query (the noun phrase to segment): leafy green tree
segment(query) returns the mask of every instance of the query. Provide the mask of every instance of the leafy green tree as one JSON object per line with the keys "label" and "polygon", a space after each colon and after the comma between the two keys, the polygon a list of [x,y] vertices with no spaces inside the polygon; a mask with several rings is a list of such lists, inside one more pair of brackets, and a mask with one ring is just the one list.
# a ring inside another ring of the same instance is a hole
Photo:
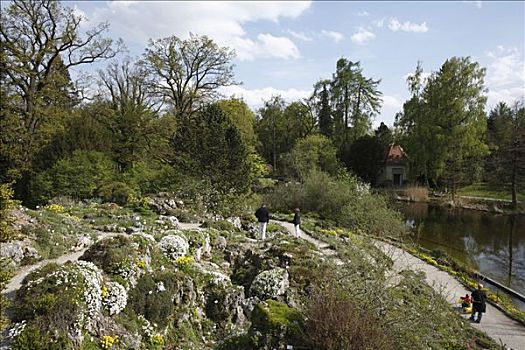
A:
{"label": "leafy green tree", "polygon": [[285,127],[283,127],[283,113],[285,106],[285,102],[279,95],[265,102],[264,106],[259,111],[259,118],[256,123],[256,132],[259,143],[258,148],[259,153],[265,158],[267,162],[272,164],[274,173],[277,171],[277,165],[278,155],[285,153],[290,150],[289,141],[285,137]]}
{"label": "leafy green tree", "polygon": [[208,37],[191,34],[188,39],[182,40],[175,36],[150,41],[143,58],[142,65],[151,76],[150,85],[159,98],[173,109],[173,114],[178,118],[188,118],[192,116],[200,109],[217,98],[219,95],[218,88],[235,84],[232,61],[235,55],[233,51],[226,47],[220,47]]}
{"label": "leafy green tree", "polygon": [[103,90],[109,98],[108,105],[111,112],[104,114],[105,118],[100,118],[112,135],[112,157],[118,164],[119,170],[123,172],[133,167],[135,163],[144,156],[144,152],[150,150],[148,140],[156,136],[152,127],[153,120],[156,116],[158,104],[148,89],[146,71],[126,60],[121,63],[115,62],[111,64],[104,70],[99,72],[99,83]]}
{"label": "leafy green tree", "polygon": [[316,124],[316,120],[309,107],[306,103],[296,101],[291,103],[284,109],[283,114],[285,121],[287,138],[288,138],[294,141],[300,138],[304,138],[311,134],[315,131]]}
{"label": "leafy green tree", "polygon": [[214,189],[224,194],[235,192],[245,192],[251,182],[250,171],[250,164],[248,158],[248,149],[239,131],[223,110],[216,105],[210,105],[190,119],[184,119],[177,129],[172,145],[174,152],[172,164],[191,176],[204,179],[210,183]]}
{"label": "leafy green tree", "polygon": [[486,126],[486,119],[484,111],[486,100],[484,84],[485,69],[480,67],[477,62],[472,62],[469,57],[458,58],[454,57],[446,61],[438,72],[433,73],[428,79],[423,87],[420,78],[421,72],[419,64],[413,80],[409,80],[413,94],[412,98],[405,103],[403,114],[398,116],[398,124],[403,130],[407,144],[408,153],[415,149],[416,160],[423,163],[423,168],[437,178],[441,178],[451,189],[453,200],[459,184],[464,181],[467,165],[488,152],[488,148],[484,141]]}
{"label": "leafy green tree", "polygon": [[381,122],[380,126],[374,131],[375,135],[378,139],[384,149],[385,149],[394,142],[394,136],[392,132],[388,126],[382,122]]}
{"label": "leafy green tree", "polygon": [[[59,129],[60,121],[65,115],[56,111],[57,103],[72,86],[68,81],[69,77],[67,72],[69,68],[92,63],[115,55],[119,48],[114,49],[112,40],[101,36],[109,24],[102,24],[93,27],[83,35],[80,34],[82,18],[71,8],[64,7],[57,1],[31,1],[14,0],[4,7],[1,12],[0,41],[2,49],[0,57],[0,76],[5,87],[4,93],[9,103],[3,106],[8,108],[10,112],[3,115],[12,117],[6,122],[11,133],[2,138],[2,152],[21,152],[15,156],[2,156],[12,162],[7,169],[18,169],[20,174],[32,166],[32,157],[38,149],[48,141],[55,130]],[[4,179],[8,174],[1,174]]]}
{"label": "leafy green tree", "polygon": [[334,132],[334,123],[333,119],[332,110],[330,104],[329,86],[330,82],[329,80],[322,80],[314,85],[314,92],[311,98],[313,101],[314,110],[316,111],[320,133],[328,137],[332,136]]}
{"label": "leafy green tree", "polygon": [[98,188],[104,184],[114,180],[116,176],[116,164],[106,155],[102,153],[94,151],[85,151],[77,150],[69,157],[61,159],[54,164],[51,168],[36,175],[32,180],[30,184],[30,191],[33,204],[41,204],[56,196],[68,196],[77,199],[84,199],[94,197]]}
{"label": "leafy green tree", "polygon": [[374,186],[376,185],[377,175],[380,169],[384,164],[385,149],[379,137],[367,135],[360,138],[353,143],[351,147],[348,159],[344,159],[345,165],[364,181]]}
{"label": "leafy green tree", "polygon": [[331,85],[331,92],[332,104],[338,118],[342,119],[342,130],[338,130],[343,136],[344,142],[347,142],[350,135],[350,142],[351,142],[364,135],[369,131],[371,124],[371,117],[378,112],[381,106],[381,93],[377,88],[381,80],[374,80],[370,78],[365,78],[362,73],[362,69],[359,62],[353,62],[344,58],[337,60],[336,71],[333,75]]}
{"label": "leafy green tree", "polygon": [[217,106],[223,110],[227,116],[229,116],[234,124],[240,131],[244,141],[250,148],[255,148],[256,144],[256,139],[254,131],[254,127],[256,119],[255,115],[245,102],[241,99],[232,98],[225,100],[221,100],[217,102]]}
{"label": "leafy green tree", "polygon": [[486,167],[489,181],[495,186],[502,186],[511,192],[513,205],[516,209],[517,205],[517,194],[525,183],[525,108],[522,101],[517,101],[512,108],[501,102],[490,112],[488,120],[487,138],[493,153],[488,158]]}
{"label": "leafy green tree", "polygon": [[336,155],[336,150],[332,143],[325,135],[313,134],[297,141],[297,142],[286,158],[286,168],[288,175],[299,179],[303,179],[313,170],[321,171],[336,176],[340,171],[341,167]]}
{"label": "leafy green tree", "polygon": [[431,179],[436,180],[437,175],[434,170],[436,161],[432,151],[437,141],[436,136],[433,132],[430,122],[427,122],[424,112],[424,102],[422,98],[422,94],[425,84],[421,62],[418,62],[415,72],[407,78],[408,89],[411,94],[411,98],[404,103],[402,112],[397,114],[395,124],[400,133],[400,141],[412,160],[410,168],[413,177],[421,180],[429,187]]}
{"label": "leafy green tree", "polygon": [[283,156],[293,148],[297,140],[306,136],[314,132],[316,123],[315,118],[308,105],[302,102],[293,102],[287,105],[281,97],[277,96],[265,102],[265,104],[259,111],[259,118],[256,124],[256,132],[259,143],[258,148],[259,153],[270,163],[272,164],[274,173],[283,167]]}

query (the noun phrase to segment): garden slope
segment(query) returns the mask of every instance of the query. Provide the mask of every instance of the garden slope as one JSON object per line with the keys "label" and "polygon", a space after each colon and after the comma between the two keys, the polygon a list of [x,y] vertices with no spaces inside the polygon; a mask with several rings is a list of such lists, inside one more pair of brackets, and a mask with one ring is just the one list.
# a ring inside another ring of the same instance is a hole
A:
{"label": "garden slope", "polygon": [[[409,270],[425,272],[427,283],[446,298],[451,304],[456,305],[460,296],[470,293],[461,283],[447,273],[431,265],[424,262],[401,249],[389,244],[377,241],[377,245],[384,253],[391,257],[394,263],[393,268],[395,272],[399,272],[403,270]],[[480,324],[473,323],[474,327],[484,332],[497,342],[504,344],[514,350],[525,350],[525,327],[520,323],[511,319],[502,312],[491,305],[487,305],[487,311]],[[333,254],[335,251],[327,249],[327,244],[312,237],[302,231],[301,237],[317,246],[322,251],[326,254]],[[292,235],[295,232],[292,224],[281,221],[274,221],[288,230]]]}

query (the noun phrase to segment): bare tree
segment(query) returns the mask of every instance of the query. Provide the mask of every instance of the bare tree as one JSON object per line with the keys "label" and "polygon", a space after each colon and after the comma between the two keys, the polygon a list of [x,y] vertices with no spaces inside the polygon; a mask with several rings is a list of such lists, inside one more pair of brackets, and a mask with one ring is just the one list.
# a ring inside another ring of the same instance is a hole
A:
{"label": "bare tree", "polygon": [[142,64],[152,76],[154,90],[158,96],[174,110],[176,116],[188,118],[205,104],[219,96],[218,88],[236,84],[234,80],[233,67],[231,60],[235,57],[235,52],[226,47],[220,47],[206,36],[199,36],[191,34],[189,39],[182,40],[175,36],[168,37],[150,42],[143,59]]}

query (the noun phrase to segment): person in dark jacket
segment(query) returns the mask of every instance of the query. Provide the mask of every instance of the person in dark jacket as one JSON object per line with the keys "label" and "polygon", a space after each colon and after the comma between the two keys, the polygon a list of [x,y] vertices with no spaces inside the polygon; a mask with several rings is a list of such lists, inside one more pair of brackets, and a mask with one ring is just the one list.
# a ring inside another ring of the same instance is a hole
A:
{"label": "person in dark jacket", "polygon": [[[486,312],[486,302],[487,296],[483,290],[482,291],[483,285],[479,284],[477,289],[473,292],[472,293],[472,313],[470,319],[472,321],[476,320],[475,321],[475,322],[480,323],[482,317],[482,313]],[[475,315],[477,312],[477,319],[475,320]]]}
{"label": "person in dark jacket", "polygon": [[301,222],[300,212],[299,208],[296,208],[295,210],[295,214],[293,219],[293,223],[295,228],[295,235],[296,237],[300,237],[300,228],[299,226]]}
{"label": "person in dark jacket", "polygon": [[257,217],[258,221],[260,224],[260,237],[263,241],[266,237],[266,228],[270,218],[269,212],[264,203],[261,207],[256,210],[255,215]]}

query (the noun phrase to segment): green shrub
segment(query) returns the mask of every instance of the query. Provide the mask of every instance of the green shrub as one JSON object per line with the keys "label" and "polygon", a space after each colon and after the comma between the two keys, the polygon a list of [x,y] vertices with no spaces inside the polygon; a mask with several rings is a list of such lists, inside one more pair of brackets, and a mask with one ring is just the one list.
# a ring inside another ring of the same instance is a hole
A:
{"label": "green shrub", "polygon": [[252,313],[251,321],[254,328],[263,332],[264,333],[282,332],[283,327],[290,338],[297,338],[301,336],[303,332],[303,315],[296,309],[292,308],[281,302],[273,300],[268,300],[265,302],[257,304]]}
{"label": "green shrub", "polygon": [[305,212],[311,212],[318,213],[321,218],[325,219],[334,220],[336,224],[345,226],[355,229],[360,229],[367,233],[378,235],[389,234],[395,236],[404,234],[406,230],[400,214],[390,209],[384,197],[370,192],[368,186],[358,181],[355,177],[342,173],[335,177],[323,172],[313,170],[305,177],[303,183],[295,183],[278,186],[275,190],[266,196],[266,202],[272,210],[291,211],[295,208],[300,208]]}
{"label": "green shrub", "polygon": [[136,269],[140,268],[140,257],[148,252],[149,243],[146,239],[138,236],[126,237],[128,236],[119,235],[114,237],[108,238],[97,242],[91,246],[80,258],[81,260],[90,261],[105,272],[111,275],[118,275],[124,269]]}
{"label": "green shrub", "polygon": [[0,184],[0,242],[5,242],[9,241],[14,238],[15,234],[14,230],[10,226],[10,222],[8,216],[9,212],[15,203],[12,199],[13,195],[13,191],[9,184]]}
{"label": "green shrub", "polygon": [[107,183],[100,186],[97,191],[97,195],[101,198],[103,202],[112,202],[123,206],[127,204],[130,197],[134,196],[135,192],[125,183],[116,181]]}
{"label": "green shrub", "polygon": [[[141,314],[149,321],[156,324],[161,328],[166,326],[170,322],[174,309],[173,296],[179,293],[179,285],[183,283],[187,278],[179,272],[166,271],[162,272],[157,272],[145,275],[139,279],[136,287],[129,292],[128,300],[128,304],[125,311],[129,308],[136,314]],[[158,287],[161,283],[166,290],[160,291]]]}
{"label": "green shrub", "polygon": [[89,151],[75,151],[71,156],[59,160],[49,169],[36,175],[30,185],[30,197],[37,203],[42,203],[47,201],[56,196],[69,196],[76,199],[84,199],[93,197],[97,188],[104,184],[113,180],[116,175],[116,165],[110,158],[101,152]]}
{"label": "green shrub", "polygon": [[[13,275],[8,266],[8,260],[5,258],[0,258],[0,291],[3,290]],[[7,324],[8,324],[8,320],[4,313],[10,305],[9,299],[2,293],[0,296],[0,332],[2,332]]]}
{"label": "green shrub", "polygon": [[27,325],[21,334],[16,337],[11,345],[11,349],[16,350],[68,350],[73,349],[73,345],[69,339],[64,334],[54,335],[53,336],[51,331],[47,332],[42,331],[38,325]]}
{"label": "green shrub", "polygon": [[295,145],[290,153],[286,155],[287,172],[289,176],[299,179],[303,179],[307,177],[312,170],[318,171],[322,171],[334,176],[340,171],[341,167],[336,155],[337,151],[333,144],[325,135],[313,134],[298,141]]}

